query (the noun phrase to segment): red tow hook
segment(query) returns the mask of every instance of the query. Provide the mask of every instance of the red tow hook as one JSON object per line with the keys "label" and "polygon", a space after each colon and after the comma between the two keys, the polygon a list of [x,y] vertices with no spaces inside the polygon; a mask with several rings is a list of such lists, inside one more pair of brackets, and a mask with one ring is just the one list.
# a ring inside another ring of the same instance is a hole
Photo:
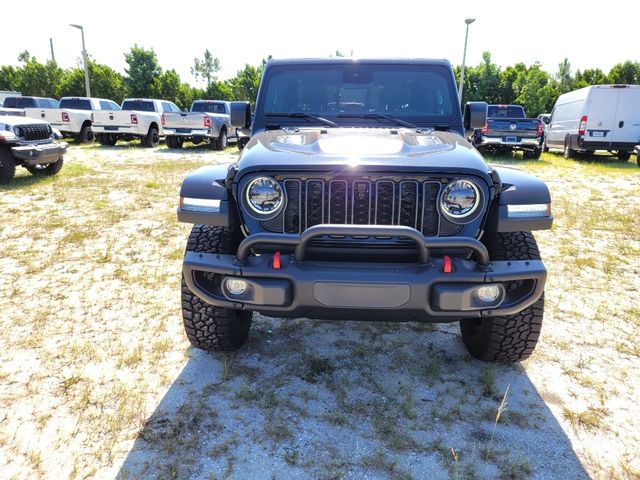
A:
{"label": "red tow hook", "polygon": [[445,255],[443,258],[443,272],[446,273],[452,273],[452,262],[450,257]]}
{"label": "red tow hook", "polygon": [[277,250],[274,254],[273,258],[272,267],[274,269],[280,269],[281,267],[280,256],[280,252],[278,251]]}

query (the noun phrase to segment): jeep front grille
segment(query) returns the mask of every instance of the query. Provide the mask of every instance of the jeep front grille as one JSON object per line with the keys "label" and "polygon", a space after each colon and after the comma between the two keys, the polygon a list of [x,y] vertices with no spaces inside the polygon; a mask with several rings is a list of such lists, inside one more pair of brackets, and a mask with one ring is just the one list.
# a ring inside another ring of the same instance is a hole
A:
{"label": "jeep front grille", "polygon": [[31,125],[21,125],[16,128],[16,133],[19,138],[23,140],[29,141],[46,140],[51,136],[52,132],[50,125],[44,124],[35,124]]}
{"label": "jeep front grille", "polygon": [[[441,221],[437,205],[441,185],[437,180],[384,178],[378,179],[361,178],[355,179],[350,178],[329,180],[313,179],[284,178],[279,180],[287,195],[287,203],[285,208],[276,218],[261,223],[265,230],[278,233],[298,233],[316,224],[404,225],[415,228],[427,236],[437,236],[440,232]],[[454,235],[458,230],[449,228],[447,234]]]}

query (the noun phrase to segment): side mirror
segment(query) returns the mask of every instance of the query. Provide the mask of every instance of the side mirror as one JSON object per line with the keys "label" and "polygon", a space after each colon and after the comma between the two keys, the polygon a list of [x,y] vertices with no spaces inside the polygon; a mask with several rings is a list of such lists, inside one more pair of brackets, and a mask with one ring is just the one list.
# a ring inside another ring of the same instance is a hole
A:
{"label": "side mirror", "polygon": [[487,116],[488,104],[485,102],[469,102],[465,104],[464,113],[464,128],[466,132],[484,128],[487,121]]}
{"label": "side mirror", "polygon": [[251,122],[251,108],[249,102],[243,101],[236,101],[230,103],[230,119],[231,125],[237,128],[250,128]]}
{"label": "side mirror", "polygon": [[549,123],[550,125],[550,120],[551,118],[547,116],[543,117],[542,116],[542,121],[543,123],[548,125]]}

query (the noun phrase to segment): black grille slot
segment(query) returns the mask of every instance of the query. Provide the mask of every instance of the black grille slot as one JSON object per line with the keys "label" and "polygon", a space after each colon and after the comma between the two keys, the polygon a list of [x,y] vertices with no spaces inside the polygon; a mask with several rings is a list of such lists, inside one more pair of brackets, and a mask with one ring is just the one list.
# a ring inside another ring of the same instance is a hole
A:
{"label": "black grille slot", "polygon": [[306,185],[306,207],[307,211],[306,226],[308,228],[315,225],[323,223],[324,217],[324,181],[320,180],[309,180]]}
{"label": "black grille slot", "polygon": [[287,197],[286,207],[280,214],[271,220],[261,222],[262,227],[271,232],[298,234],[312,226],[324,223],[334,224],[385,225],[402,225],[415,228],[427,236],[454,235],[460,231],[460,227],[441,218],[438,208],[438,201],[441,188],[440,182],[422,178],[391,178],[387,176],[377,179],[368,177],[355,179],[341,178],[328,180],[316,179],[285,178],[280,180]]}
{"label": "black grille slot", "polygon": [[347,223],[347,182],[343,180],[334,180],[329,183],[329,224],[343,224]]}
{"label": "black grille slot", "polygon": [[301,180],[286,180],[284,183],[285,190],[287,193],[287,205],[284,214],[284,233],[300,233],[300,227],[302,215],[301,206],[302,208],[302,195]]}
{"label": "black grille slot", "polygon": [[379,181],[377,184],[376,193],[375,224],[380,225],[393,225],[394,215],[393,216],[394,211],[395,189],[395,184],[390,181]]}
{"label": "black grille slot", "polygon": [[419,199],[418,198],[418,183],[415,181],[402,181],[400,184],[398,223],[401,225],[417,228]]}
{"label": "black grille slot", "polygon": [[370,224],[371,218],[371,207],[372,195],[371,182],[367,181],[357,181],[353,183],[352,194],[352,224],[363,224],[365,225]]}
{"label": "black grille slot", "polygon": [[49,139],[52,133],[50,125],[44,124],[36,124],[34,125],[22,125],[17,128],[17,136],[22,139],[27,141],[44,140]]}
{"label": "black grille slot", "polygon": [[438,235],[438,231],[439,219],[437,203],[440,189],[439,183],[429,182],[424,184],[422,223],[422,232],[427,236],[434,236]]}

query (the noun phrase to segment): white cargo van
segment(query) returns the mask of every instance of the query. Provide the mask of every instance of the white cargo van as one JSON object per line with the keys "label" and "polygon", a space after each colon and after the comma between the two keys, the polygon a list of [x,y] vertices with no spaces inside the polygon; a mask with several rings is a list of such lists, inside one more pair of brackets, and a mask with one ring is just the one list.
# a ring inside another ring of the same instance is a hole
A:
{"label": "white cargo van", "polygon": [[544,149],[553,148],[562,149],[566,158],[573,156],[577,151],[591,153],[600,150],[615,152],[620,160],[627,161],[636,146],[640,144],[640,85],[595,85],[564,94],[557,99],[546,129]]}

